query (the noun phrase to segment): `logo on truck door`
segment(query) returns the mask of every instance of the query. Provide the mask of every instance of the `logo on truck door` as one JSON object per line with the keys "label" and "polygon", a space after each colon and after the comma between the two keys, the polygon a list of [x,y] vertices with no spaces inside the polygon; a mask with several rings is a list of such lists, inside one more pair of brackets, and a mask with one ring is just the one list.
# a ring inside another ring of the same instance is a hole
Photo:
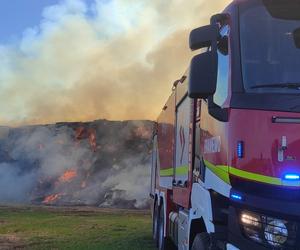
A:
{"label": "logo on truck door", "polygon": [[184,151],[185,145],[185,137],[184,130],[183,126],[180,126],[179,134],[180,138],[181,151],[180,164],[182,164]]}
{"label": "logo on truck door", "polygon": [[205,139],[204,142],[204,153],[216,153],[221,151],[221,140],[220,136],[216,136],[218,137],[212,137],[208,139]]}

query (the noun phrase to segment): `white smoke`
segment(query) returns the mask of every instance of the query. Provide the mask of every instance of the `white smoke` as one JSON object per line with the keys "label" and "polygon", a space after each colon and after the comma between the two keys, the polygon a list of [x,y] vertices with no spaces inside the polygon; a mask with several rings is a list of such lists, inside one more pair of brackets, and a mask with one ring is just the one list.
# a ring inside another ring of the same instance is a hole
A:
{"label": "white smoke", "polygon": [[54,131],[46,127],[39,127],[31,133],[26,134],[17,139],[11,154],[14,159],[21,159],[25,158],[30,162],[38,162],[39,167],[38,171],[40,176],[46,176],[57,177],[65,171],[72,168],[78,169],[78,163],[83,159],[89,159],[93,161],[91,149],[79,146],[79,147],[74,146],[74,131],[66,127],[62,127]]}
{"label": "white smoke", "polygon": [[35,184],[34,180],[37,178],[36,173],[31,172],[29,173],[21,173],[19,168],[13,164],[2,163],[0,166],[0,203],[27,203],[31,192]]}
{"label": "white smoke", "polygon": [[58,4],[45,8],[41,22],[37,26],[26,29],[21,40],[13,45],[0,45],[0,123],[13,125],[50,123],[64,121],[82,121],[103,118],[116,120],[135,119],[155,119],[170,91],[172,82],[181,77],[188,66],[191,55],[188,45],[188,34],[191,29],[208,23],[211,15],[221,11],[230,0],[217,0],[213,1],[199,0],[171,0],[167,1],[155,0],[151,1],[143,0],[114,0],[106,1],[94,0],[90,6],[84,0],[63,0]]}
{"label": "white smoke", "polygon": [[145,207],[148,201],[149,201],[148,196],[150,185],[150,172],[149,163],[144,165],[141,164],[142,160],[139,158],[131,158],[133,159],[128,158],[123,162],[126,166],[125,168],[118,166],[112,166],[118,170],[118,175],[112,175],[107,178],[102,185],[103,190],[108,188],[112,191],[124,190],[125,192],[122,193],[122,197],[118,198],[124,198],[127,200],[136,200],[134,205],[138,208]]}

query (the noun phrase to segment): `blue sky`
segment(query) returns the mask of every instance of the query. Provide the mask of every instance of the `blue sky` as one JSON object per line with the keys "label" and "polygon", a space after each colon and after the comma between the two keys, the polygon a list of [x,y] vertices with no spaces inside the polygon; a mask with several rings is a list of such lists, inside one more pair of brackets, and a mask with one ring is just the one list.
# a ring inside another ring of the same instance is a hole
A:
{"label": "blue sky", "polygon": [[[59,3],[62,0],[1,0],[0,5],[0,43],[8,44],[17,40],[21,37],[24,30],[29,27],[33,27],[39,24],[41,20],[43,10],[45,7]],[[92,0],[84,0],[88,3],[92,3]]]}

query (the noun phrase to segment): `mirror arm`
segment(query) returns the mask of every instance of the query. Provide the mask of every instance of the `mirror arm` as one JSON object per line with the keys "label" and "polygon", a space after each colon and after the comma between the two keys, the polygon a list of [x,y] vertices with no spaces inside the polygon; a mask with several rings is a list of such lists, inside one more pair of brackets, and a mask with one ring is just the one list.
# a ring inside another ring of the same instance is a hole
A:
{"label": "mirror arm", "polygon": [[228,19],[229,17],[229,15],[225,13],[218,13],[220,14],[216,14],[211,17],[210,22],[211,24],[222,23]]}
{"label": "mirror arm", "polygon": [[218,120],[222,122],[228,122],[229,118],[228,116],[229,116],[228,110],[227,108],[223,108],[216,104],[213,100],[213,96],[209,96],[211,97],[208,97],[208,111],[211,116]]}

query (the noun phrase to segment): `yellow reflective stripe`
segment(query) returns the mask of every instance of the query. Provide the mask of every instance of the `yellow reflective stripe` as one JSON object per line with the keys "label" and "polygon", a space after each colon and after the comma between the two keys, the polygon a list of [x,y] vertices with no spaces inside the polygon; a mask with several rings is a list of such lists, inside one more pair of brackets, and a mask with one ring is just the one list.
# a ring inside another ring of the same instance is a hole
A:
{"label": "yellow reflective stripe", "polygon": [[[187,175],[189,170],[188,166],[180,166],[175,169],[176,175],[177,176]],[[169,168],[167,169],[161,169],[160,172],[160,176],[173,176],[174,171],[173,168]]]}
{"label": "yellow reflective stripe", "polygon": [[290,183],[282,183],[282,180],[279,178],[262,175],[238,169],[233,167],[221,165],[215,165],[205,160],[204,162],[209,169],[220,178],[227,183],[230,184],[230,181],[229,174],[246,179],[264,183],[276,185],[284,185],[289,186],[292,184]]}
{"label": "yellow reflective stripe", "polygon": [[220,165],[215,165],[211,163],[208,161],[204,160],[206,167],[209,169],[222,180],[228,184],[230,184],[230,180],[228,170],[228,166]]}
{"label": "yellow reflective stripe", "polygon": [[176,167],[176,171],[175,169],[176,173],[176,176],[181,175],[187,175],[188,173],[188,169],[189,171],[188,166],[179,166],[181,167]]}
{"label": "yellow reflective stripe", "polygon": [[292,184],[288,183],[282,183],[282,180],[279,178],[262,175],[238,169],[233,167],[221,165],[215,165],[205,160],[204,162],[209,169],[221,179],[230,185],[230,181],[229,174],[232,175],[242,178],[250,180],[269,184],[278,185],[284,185],[289,186]]}
{"label": "yellow reflective stripe", "polygon": [[283,184],[280,178],[272,177],[258,174],[241,170],[233,167],[229,167],[229,170],[230,174],[235,176],[250,180],[261,182],[269,184],[278,185],[286,185],[284,184]]}
{"label": "yellow reflective stripe", "polygon": [[173,168],[170,168],[166,169],[161,169],[160,172],[160,176],[173,176]]}
{"label": "yellow reflective stripe", "polygon": [[[206,167],[209,169],[217,176],[222,180],[227,183],[230,184],[230,180],[229,176],[232,175],[242,178],[263,183],[281,186],[291,186],[300,187],[300,183],[298,180],[297,182],[291,181],[285,181],[275,177],[267,176],[251,172],[246,171],[232,167],[223,165],[215,165],[206,160],[204,160]],[[188,166],[179,166],[181,167],[177,167],[175,171],[177,176],[183,175],[187,175],[189,170]],[[173,176],[173,168],[170,168],[166,169],[161,169],[160,172],[160,176]]]}

